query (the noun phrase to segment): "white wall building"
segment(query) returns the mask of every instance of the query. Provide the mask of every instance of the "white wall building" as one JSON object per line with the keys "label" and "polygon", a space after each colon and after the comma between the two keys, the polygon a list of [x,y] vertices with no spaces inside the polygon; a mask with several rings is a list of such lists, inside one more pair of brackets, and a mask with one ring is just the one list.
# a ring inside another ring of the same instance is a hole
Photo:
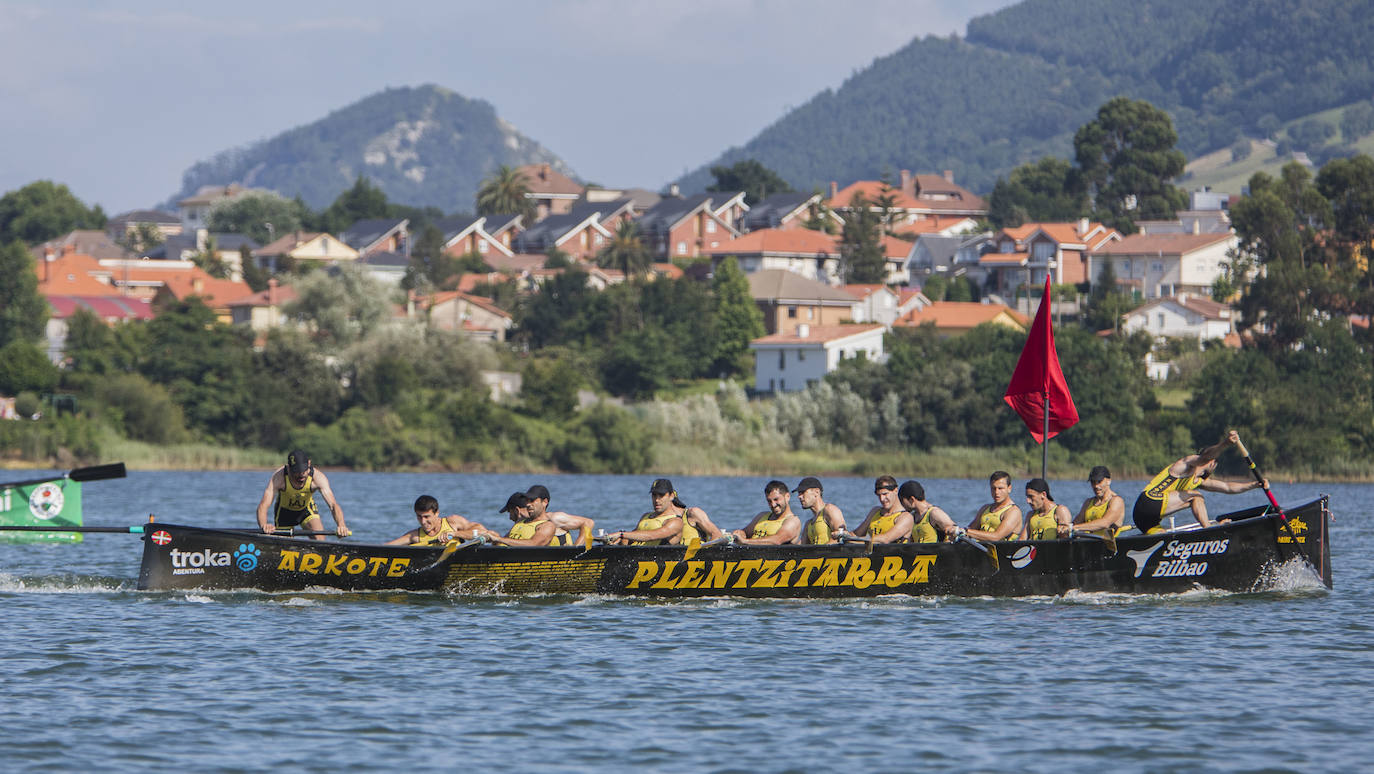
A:
{"label": "white wall building", "polygon": [[1142,330],[1156,337],[1184,337],[1204,340],[1223,339],[1234,330],[1234,312],[1230,307],[1207,298],[1183,292],[1177,296],[1157,299],[1123,315],[1123,329],[1128,332]]}
{"label": "white wall building", "polygon": [[837,368],[842,360],[861,356],[879,363],[887,360],[882,340],[887,327],[879,324],[816,326],[801,324],[792,332],[768,335],[752,341],[750,347],[755,355],[755,389],[759,392],[793,392],[803,390]]}

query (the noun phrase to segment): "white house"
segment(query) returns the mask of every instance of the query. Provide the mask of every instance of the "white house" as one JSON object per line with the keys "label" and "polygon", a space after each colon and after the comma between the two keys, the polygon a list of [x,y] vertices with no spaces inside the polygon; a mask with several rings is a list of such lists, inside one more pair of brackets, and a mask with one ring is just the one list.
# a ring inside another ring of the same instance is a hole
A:
{"label": "white house", "polygon": [[1188,337],[1202,340],[1223,339],[1234,330],[1234,312],[1230,307],[1207,298],[1188,293],[1181,293],[1177,296],[1155,299],[1123,316],[1123,329],[1128,332],[1142,330],[1156,337]]}
{"label": "white house", "polygon": [[861,356],[878,363],[886,360],[883,338],[886,327],[880,324],[817,326],[802,324],[790,332],[764,336],[751,342],[750,347],[755,355],[755,389],[760,392],[791,392],[803,390],[837,368],[842,360]]}
{"label": "white house", "polygon": [[1137,288],[1145,299],[1162,298],[1185,292],[1191,295],[1209,296],[1213,281],[1222,275],[1228,252],[1239,244],[1235,234],[1227,233],[1178,233],[1134,234],[1119,241],[1106,244],[1091,254],[1091,279],[1096,283],[1106,262],[1111,261],[1118,282]]}

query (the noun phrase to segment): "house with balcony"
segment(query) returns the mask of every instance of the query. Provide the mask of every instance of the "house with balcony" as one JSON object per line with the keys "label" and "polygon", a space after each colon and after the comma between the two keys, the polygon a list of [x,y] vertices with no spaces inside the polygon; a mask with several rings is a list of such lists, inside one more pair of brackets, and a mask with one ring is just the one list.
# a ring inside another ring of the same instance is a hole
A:
{"label": "house with balcony", "polygon": [[1086,283],[1092,275],[1092,260],[1094,253],[1123,238],[1119,232],[1102,224],[1082,219],[1074,223],[1029,223],[996,231],[991,239],[992,249],[979,258],[979,267],[985,275],[985,286],[989,291],[1005,297],[1015,296],[1018,290],[1043,284],[1047,273],[1051,275],[1053,284]]}

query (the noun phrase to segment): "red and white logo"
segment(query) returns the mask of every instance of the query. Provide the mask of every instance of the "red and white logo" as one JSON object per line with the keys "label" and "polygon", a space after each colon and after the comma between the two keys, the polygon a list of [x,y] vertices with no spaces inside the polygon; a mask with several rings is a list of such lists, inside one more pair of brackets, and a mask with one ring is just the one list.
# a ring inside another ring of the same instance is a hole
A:
{"label": "red and white logo", "polygon": [[163,530],[158,530],[152,534],[151,539],[160,546],[164,546],[171,542],[172,539],[169,533]]}
{"label": "red and white logo", "polygon": [[1029,565],[1035,558],[1037,552],[1035,547],[1031,546],[1021,546],[1012,556],[1012,565],[1017,569],[1021,569]]}

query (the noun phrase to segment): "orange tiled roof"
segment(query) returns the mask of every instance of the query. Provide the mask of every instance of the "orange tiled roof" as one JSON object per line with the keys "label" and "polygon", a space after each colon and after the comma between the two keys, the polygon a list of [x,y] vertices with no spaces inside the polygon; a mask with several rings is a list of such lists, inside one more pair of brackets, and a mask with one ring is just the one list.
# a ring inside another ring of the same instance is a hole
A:
{"label": "orange tiled roof", "polygon": [[1179,255],[1236,238],[1230,233],[1212,233],[1210,234],[1136,234],[1126,237],[1118,242],[1099,248],[1097,253],[1118,255],[1159,254]]}
{"label": "orange tiled roof", "polygon": [[[224,305],[228,302],[240,299],[253,292],[246,283],[213,277],[197,267],[178,274],[168,274],[163,280],[165,289],[178,299],[183,299],[193,295],[198,296],[206,301]],[[151,272],[144,271],[140,279],[146,279]]]}
{"label": "orange tiled roof", "polygon": [[933,322],[937,328],[968,329],[986,322],[991,322],[999,316],[1005,314],[1024,328],[1028,326],[1030,320],[1018,312],[1004,305],[973,302],[957,302],[943,301],[933,303],[920,309],[914,310],[894,321],[893,326],[918,326],[928,322]]}
{"label": "orange tiled roof", "polygon": [[913,245],[913,241],[908,241],[901,238],[889,235],[884,235],[882,243],[884,250],[885,257],[891,259],[896,258],[900,258],[904,259],[910,252]]}
{"label": "orange tiled roof", "polygon": [[531,193],[582,195],[586,188],[559,171],[553,169],[549,164],[532,164],[518,167],[516,171],[523,176]]}
{"label": "orange tiled roof", "polygon": [[103,273],[108,275],[111,271],[101,266],[96,259],[84,254],[69,254],[51,261],[39,259],[34,269],[38,278],[38,292],[43,295],[75,295],[88,296],[121,295],[121,290],[110,284],[97,279],[94,273]]}
{"label": "orange tiled roof", "polygon": [[838,238],[825,233],[808,229],[760,229],[723,243],[719,246],[706,248],[702,251],[709,255],[730,255],[771,253],[775,254],[836,255],[840,252]]}
{"label": "orange tiled roof", "polygon": [[674,263],[653,263],[651,268],[654,273],[669,279],[677,279],[684,276],[684,271]]}
{"label": "orange tiled roof", "polygon": [[887,286],[880,284],[872,284],[852,283],[841,286],[841,289],[849,293],[859,300],[865,299],[877,291]]}
{"label": "orange tiled roof", "polygon": [[885,327],[880,324],[850,324],[823,326],[817,325],[809,326],[808,335],[804,338],[798,335],[797,331],[772,334],[753,340],[752,344],[796,344],[808,342],[821,343],[845,338],[853,335],[876,330],[881,330]]}
{"label": "orange tiled roof", "polygon": [[[884,195],[884,185],[881,181],[869,180],[861,180],[853,183],[840,190],[826,203],[833,208],[850,207],[856,195],[862,194],[871,206],[878,197]],[[926,209],[931,203],[921,201],[895,187],[891,187],[890,194],[894,199],[894,206],[903,209]]]}
{"label": "orange tiled roof", "polygon": [[274,294],[274,302],[278,306],[297,299],[297,293],[291,285],[280,285],[274,291],[268,290],[253,293],[236,299],[231,299],[223,305],[228,306],[240,306],[263,307],[270,306],[268,297],[270,293]]}

